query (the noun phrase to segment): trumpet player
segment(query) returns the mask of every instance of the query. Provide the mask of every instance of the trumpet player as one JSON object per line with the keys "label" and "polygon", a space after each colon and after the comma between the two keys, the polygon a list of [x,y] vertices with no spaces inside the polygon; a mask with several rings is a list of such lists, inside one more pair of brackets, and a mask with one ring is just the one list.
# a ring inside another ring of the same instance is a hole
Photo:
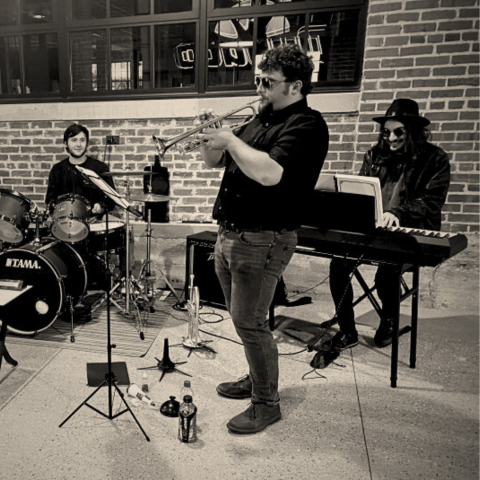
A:
{"label": "trumpet player", "polygon": [[218,394],[233,399],[252,398],[246,411],[232,418],[226,426],[232,433],[257,433],[281,419],[279,384],[278,350],[272,334],[269,330],[267,316],[277,283],[293,254],[297,243],[297,230],[300,226],[299,219],[306,195],[313,190],[328,151],[329,137],[328,128],[321,114],[308,106],[307,96],[311,89],[311,79],[314,66],[312,60],[297,45],[286,45],[267,51],[259,65],[261,73],[256,79],[257,91],[260,98],[259,111],[255,118],[234,132],[229,128],[206,129],[198,136],[205,142],[200,151],[205,164],[212,168],[224,168],[223,180],[212,212],[220,227],[215,250],[215,267],[234,326],[243,343],[248,369],[247,374],[237,381],[222,383],[217,387]]}

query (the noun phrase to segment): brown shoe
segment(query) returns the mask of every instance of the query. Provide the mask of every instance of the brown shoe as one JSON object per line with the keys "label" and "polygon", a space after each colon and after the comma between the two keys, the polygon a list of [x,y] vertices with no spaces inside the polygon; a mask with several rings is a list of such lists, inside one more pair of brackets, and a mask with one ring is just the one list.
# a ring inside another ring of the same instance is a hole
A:
{"label": "brown shoe", "polygon": [[252,382],[250,377],[248,374],[243,377],[239,379],[235,382],[227,382],[219,384],[216,389],[219,394],[226,397],[235,399],[239,399],[250,398],[252,395]]}
{"label": "brown shoe", "polygon": [[250,434],[257,433],[263,430],[268,426],[280,420],[281,416],[280,405],[278,404],[271,406],[261,403],[251,403],[246,411],[234,417],[227,423],[227,427],[231,432],[241,434]]}

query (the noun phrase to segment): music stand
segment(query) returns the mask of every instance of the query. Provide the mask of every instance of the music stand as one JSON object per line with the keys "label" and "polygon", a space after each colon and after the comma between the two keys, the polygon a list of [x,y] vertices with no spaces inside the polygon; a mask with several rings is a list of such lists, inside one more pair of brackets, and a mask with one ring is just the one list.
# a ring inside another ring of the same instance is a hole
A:
{"label": "music stand", "polygon": [[[63,426],[84,404],[101,415],[111,420],[120,416],[128,411],[144,435],[147,441],[151,441],[135,416],[125,399],[123,393],[119,388],[116,382],[116,378],[112,368],[111,350],[117,346],[111,344],[110,298],[110,292],[107,288],[107,365],[108,369],[105,375],[105,379],[92,394],[85,399],[59,426],[59,428]],[[115,203],[123,209],[141,218],[142,214],[131,207],[130,204],[93,171],[77,166],[76,167],[88,181],[90,181],[96,186],[108,197],[112,199]],[[108,387],[108,415],[88,403],[88,401],[106,384]],[[127,408],[113,415],[113,406],[112,387],[114,388]],[[107,265],[109,261],[108,238],[108,209],[105,216],[106,224],[106,244]],[[106,277],[110,275],[107,268]]]}

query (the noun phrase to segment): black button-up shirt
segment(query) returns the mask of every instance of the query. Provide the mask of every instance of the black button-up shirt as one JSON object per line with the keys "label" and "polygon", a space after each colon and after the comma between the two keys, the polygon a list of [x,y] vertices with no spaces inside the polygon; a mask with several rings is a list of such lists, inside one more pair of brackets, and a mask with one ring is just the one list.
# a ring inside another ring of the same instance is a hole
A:
{"label": "black button-up shirt", "polygon": [[272,186],[264,186],[244,174],[234,161],[230,154],[226,152],[226,166],[219,193],[214,207],[213,218],[220,222],[227,222],[241,229],[258,228],[266,230],[297,229],[300,225],[300,215],[308,194],[313,190],[324,162],[328,150],[329,138],[328,128],[321,114],[308,106],[305,98],[279,111],[258,115],[238,132],[238,137],[257,150],[268,153],[270,157],[283,167],[283,173],[279,183]]}
{"label": "black button-up shirt", "polygon": [[[83,176],[67,158],[56,164],[52,168],[49,174],[48,185],[45,201],[47,206],[61,195],[70,194],[75,194],[83,197],[90,202],[92,209],[95,203],[103,204],[110,212],[115,206],[114,202],[105,195],[98,187]],[[109,171],[108,166],[103,162],[87,156],[85,162],[79,166],[93,171],[100,175]],[[112,177],[103,177],[103,180],[115,190],[115,186]]]}

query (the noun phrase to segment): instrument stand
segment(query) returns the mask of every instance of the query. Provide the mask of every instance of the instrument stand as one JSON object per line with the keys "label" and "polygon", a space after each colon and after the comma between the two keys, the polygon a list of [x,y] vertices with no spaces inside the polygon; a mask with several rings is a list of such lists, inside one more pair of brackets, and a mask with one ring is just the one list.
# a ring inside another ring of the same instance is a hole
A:
{"label": "instrument stand", "polygon": [[[147,441],[151,441],[150,440],[125,399],[123,393],[119,388],[116,382],[116,378],[114,373],[112,370],[112,361],[111,357],[113,348],[117,346],[111,343],[111,331],[110,308],[110,291],[107,290],[107,300],[107,360],[108,370],[105,375],[105,379],[94,392],[85,399],[59,426],[60,429],[81,407],[85,405],[106,418],[112,420],[120,416],[128,411],[132,416],[137,425],[144,435]],[[104,386],[108,386],[108,414],[101,411],[87,402]],[[118,413],[113,414],[113,404],[112,387],[116,391],[124,404],[126,408]],[[108,210],[106,216],[106,231],[107,243],[108,241]],[[109,258],[108,245],[107,246],[107,259]],[[106,275],[110,276],[107,268]]]}
{"label": "instrument stand", "polygon": [[174,363],[169,357],[169,349],[168,338],[165,338],[164,343],[164,354],[162,360],[160,360],[156,357],[154,358],[158,361],[157,365],[148,367],[139,368],[136,370],[145,370],[158,369],[162,371],[159,381],[160,382],[163,378],[166,372],[171,371],[175,371],[182,374],[191,377],[193,376],[176,368],[176,365],[180,365],[188,362],[180,362]]}
{"label": "instrument stand", "polygon": [[194,275],[190,275],[189,294],[189,298],[186,304],[189,315],[189,320],[188,333],[187,337],[184,337],[182,343],[184,347],[190,350],[188,358],[195,349],[203,349],[212,353],[217,353],[214,349],[206,345],[208,343],[212,343],[211,339],[207,341],[200,338],[199,331],[199,321],[200,299],[200,295],[198,287],[194,286]]}

